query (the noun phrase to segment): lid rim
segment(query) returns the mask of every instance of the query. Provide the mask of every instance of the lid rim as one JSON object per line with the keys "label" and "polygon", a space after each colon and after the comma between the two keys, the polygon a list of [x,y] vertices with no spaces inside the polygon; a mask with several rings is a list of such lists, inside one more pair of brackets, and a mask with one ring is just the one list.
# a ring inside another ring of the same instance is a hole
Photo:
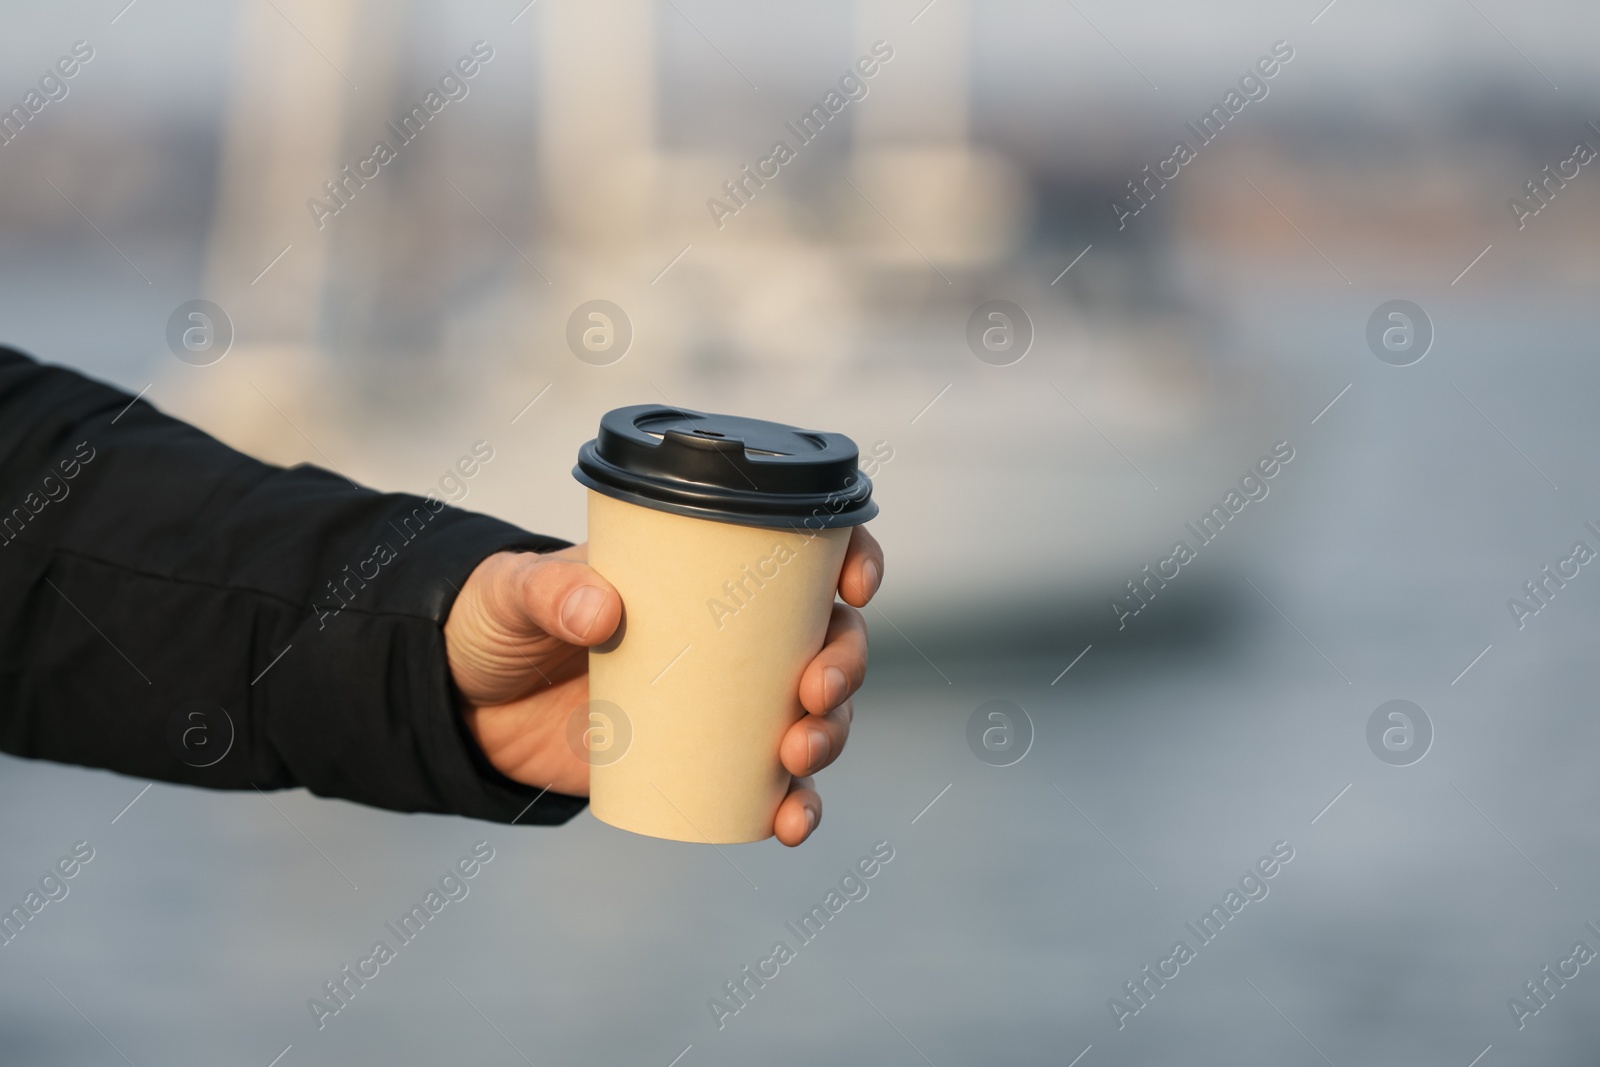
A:
{"label": "lid rim", "polygon": [[822,508],[795,510],[738,511],[732,508],[694,502],[693,498],[675,497],[670,495],[652,496],[638,488],[609,483],[595,477],[580,464],[572,469],[575,479],[589,489],[608,497],[651,509],[709,521],[776,529],[837,529],[862,525],[876,517],[880,509],[875,500],[865,499],[855,506],[835,512]]}

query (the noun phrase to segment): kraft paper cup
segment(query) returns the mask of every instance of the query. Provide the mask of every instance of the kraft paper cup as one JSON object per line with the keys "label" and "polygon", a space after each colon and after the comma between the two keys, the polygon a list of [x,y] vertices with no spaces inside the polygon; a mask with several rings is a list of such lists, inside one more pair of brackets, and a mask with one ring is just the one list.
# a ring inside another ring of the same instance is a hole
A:
{"label": "kraft paper cup", "polygon": [[599,820],[637,833],[687,842],[739,843],[772,837],[775,815],[792,781],[777,755],[785,731],[805,713],[797,698],[800,675],[823,643],[852,527],[869,521],[879,511],[854,442],[848,436],[747,417],[644,404],[610,410],[601,418],[598,435],[580,448],[574,478],[589,489],[589,563],[618,588],[623,604],[622,622],[613,638],[590,652],[590,701],[568,724],[568,738],[591,767],[591,809]]}
{"label": "kraft paper cup", "polygon": [[590,717],[606,747],[591,752],[591,810],[599,820],[632,832],[665,839],[720,844],[750,842],[773,836],[775,814],[792,781],[777,755],[784,732],[805,713],[797,697],[800,674],[823,645],[851,529],[769,528],[674,514],[588,491],[589,563],[618,589],[625,609],[617,636],[590,651]]}

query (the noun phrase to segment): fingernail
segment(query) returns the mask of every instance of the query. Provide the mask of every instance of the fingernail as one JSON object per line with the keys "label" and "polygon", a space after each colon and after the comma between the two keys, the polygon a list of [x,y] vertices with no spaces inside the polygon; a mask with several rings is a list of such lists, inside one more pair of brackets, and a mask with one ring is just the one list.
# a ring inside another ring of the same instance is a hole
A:
{"label": "fingernail", "polygon": [[817,824],[817,814],[812,808],[806,807],[805,809],[808,826],[808,834],[814,830]]}
{"label": "fingernail", "polygon": [[562,608],[561,621],[570,632],[581,637],[586,637],[596,621],[605,601],[605,593],[598,587],[586,585],[578,588],[568,595]]}
{"label": "fingernail", "polygon": [[877,563],[871,559],[863,564],[863,571],[868,597],[872,596],[878,589],[881,579],[881,574]]}
{"label": "fingernail", "polygon": [[825,704],[829,710],[837,706],[844,698],[847,685],[847,679],[844,673],[840,668],[830,666],[824,670],[823,680]]}
{"label": "fingernail", "polygon": [[830,742],[826,733],[820,728],[808,728],[808,759],[807,764],[808,768],[815,768],[828,757],[830,750]]}

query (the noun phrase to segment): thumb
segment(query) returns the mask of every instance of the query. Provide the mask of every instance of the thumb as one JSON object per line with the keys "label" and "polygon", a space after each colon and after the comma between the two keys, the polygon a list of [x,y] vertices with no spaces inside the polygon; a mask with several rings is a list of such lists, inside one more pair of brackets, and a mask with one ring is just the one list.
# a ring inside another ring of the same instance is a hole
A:
{"label": "thumb", "polygon": [[555,555],[523,554],[495,599],[506,611],[502,617],[515,629],[536,629],[578,646],[590,646],[603,642],[614,633],[622,617],[622,600],[613,586],[584,562]]}

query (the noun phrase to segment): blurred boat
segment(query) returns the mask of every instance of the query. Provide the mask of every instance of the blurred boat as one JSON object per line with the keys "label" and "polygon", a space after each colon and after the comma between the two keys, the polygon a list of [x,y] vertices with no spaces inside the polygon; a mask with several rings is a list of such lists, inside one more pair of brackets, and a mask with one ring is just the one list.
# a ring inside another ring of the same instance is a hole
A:
{"label": "blurred boat", "polygon": [[[582,496],[566,471],[606,408],[651,401],[822,425],[894,455],[878,474],[880,536],[893,545],[891,603],[910,617],[1025,600],[1070,605],[1110,596],[1181,526],[1193,473],[1248,462],[1267,446],[1260,381],[1217,351],[1217,323],[1168,293],[1157,241],[1106,242],[1079,261],[1082,246],[1040,244],[1028,166],[970,141],[967,5],[948,0],[939,20],[882,67],[846,129],[827,128],[719,229],[705,205],[751,159],[749,143],[691,148],[662,147],[655,9],[641,0],[542,9],[536,155],[506,169],[459,167],[455,147],[480,133],[460,114],[430,130],[427,151],[413,150],[318,233],[302,206],[410,93],[406,70],[374,60],[351,32],[349,11],[318,8],[311,31],[331,54],[320,69],[290,40],[241,15],[237,82],[219,174],[206,289],[239,321],[237,351],[201,376],[173,366],[153,395],[231,443],[271,459],[329,464],[371,485],[414,487],[466,445],[458,426],[469,422],[517,463],[466,503],[538,529],[580,539]],[[611,366],[591,366],[566,349],[570,310],[595,297],[620,303],[632,323],[632,349]],[[967,348],[967,318],[981,302],[999,298],[1023,307],[1035,338],[1022,361],[991,367]],[[292,122],[276,91],[343,107],[311,124]],[[363,94],[342,92],[338,69],[361,62]],[[250,276],[287,244],[294,246],[264,279]],[[862,31],[851,56],[872,49]]]}

